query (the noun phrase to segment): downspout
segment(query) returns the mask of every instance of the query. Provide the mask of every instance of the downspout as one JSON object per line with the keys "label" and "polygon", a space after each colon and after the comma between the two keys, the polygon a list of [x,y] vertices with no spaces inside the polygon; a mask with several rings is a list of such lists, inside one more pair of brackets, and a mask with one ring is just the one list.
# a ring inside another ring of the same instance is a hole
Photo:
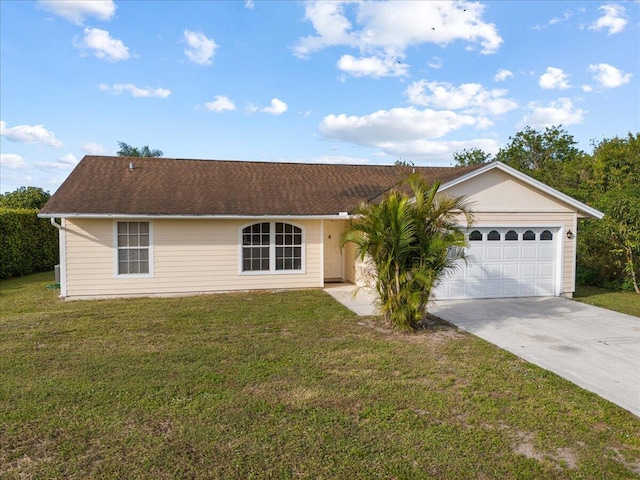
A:
{"label": "downspout", "polygon": [[[60,222],[60,224],[55,221],[55,217],[51,217],[50,222],[59,232],[59,245],[60,267],[60,298],[64,298],[67,296],[66,287],[66,235],[65,228]],[[61,217],[61,223],[63,220]]]}

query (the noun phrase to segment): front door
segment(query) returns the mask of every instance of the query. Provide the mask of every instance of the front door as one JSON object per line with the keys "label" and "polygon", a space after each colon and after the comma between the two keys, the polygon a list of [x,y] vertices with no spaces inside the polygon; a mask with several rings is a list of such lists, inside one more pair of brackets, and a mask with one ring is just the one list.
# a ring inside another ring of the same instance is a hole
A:
{"label": "front door", "polygon": [[344,222],[331,220],[324,220],[324,236],[323,240],[324,254],[324,277],[325,281],[343,281],[343,258],[340,246],[340,236]]}

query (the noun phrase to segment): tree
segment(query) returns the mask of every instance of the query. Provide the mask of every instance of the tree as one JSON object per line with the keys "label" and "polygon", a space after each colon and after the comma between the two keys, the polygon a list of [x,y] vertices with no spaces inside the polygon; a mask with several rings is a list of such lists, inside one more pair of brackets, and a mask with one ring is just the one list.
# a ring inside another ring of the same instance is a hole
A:
{"label": "tree", "polygon": [[121,149],[117,151],[117,156],[140,157],[163,157],[163,151],[155,149],[151,150],[148,146],[144,146],[140,148],[133,147],[124,142],[119,141],[118,144]]}
{"label": "tree", "polygon": [[41,209],[46,203],[51,196],[49,192],[45,192],[42,188],[30,186],[26,187],[22,186],[12,192],[7,192],[4,194],[0,194],[0,207],[12,209]]}
{"label": "tree", "polygon": [[491,154],[485,152],[481,149],[477,148],[471,148],[469,149],[463,149],[462,151],[454,152],[453,158],[456,162],[454,166],[458,167],[462,167],[482,164],[487,163],[492,161],[492,157]]}
{"label": "tree", "polygon": [[[458,260],[464,259],[465,237],[459,225],[459,214],[464,215],[468,227],[472,223],[473,217],[468,203],[463,197],[437,196],[440,182],[428,186],[424,178],[417,174],[411,174],[403,184],[387,193],[379,204],[363,204],[357,209],[355,218],[341,237],[342,246],[349,242],[354,243],[359,257],[363,260],[368,259],[375,271],[375,287],[378,294],[381,313],[398,329],[417,329],[425,315],[431,289],[445,271],[456,267]],[[404,193],[409,186],[410,194]]]}
{"label": "tree", "polygon": [[506,147],[500,149],[495,159],[527,174],[557,189],[562,190],[568,185],[576,187],[580,184],[578,163],[586,154],[574,146],[578,144],[571,135],[560,126],[546,127],[543,133],[528,127],[509,138],[510,142]]}
{"label": "tree", "polygon": [[626,283],[630,284],[636,293],[640,293],[638,282],[640,275],[640,267],[639,263],[640,255],[640,185],[636,184],[625,189],[617,189],[611,190],[604,194],[600,203],[607,213],[603,219],[602,227],[610,240],[609,251],[616,260],[616,264],[621,268]]}

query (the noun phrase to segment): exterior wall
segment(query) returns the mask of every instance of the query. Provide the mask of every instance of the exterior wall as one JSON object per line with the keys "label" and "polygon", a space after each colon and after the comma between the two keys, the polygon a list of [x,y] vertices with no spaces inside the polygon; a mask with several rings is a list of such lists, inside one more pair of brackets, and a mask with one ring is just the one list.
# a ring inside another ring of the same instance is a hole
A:
{"label": "exterior wall", "polygon": [[320,220],[286,220],[304,228],[305,254],[305,269],[303,273],[240,273],[239,256],[239,228],[254,222],[250,220],[151,220],[152,238],[153,275],[149,277],[129,278],[116,276],[114,225],[117,219],[66,219],[65,224],[67,269],[66,274],[67,299],[119,296],[174,295],[238,290],[323,287],[321,259],[322,244],[320,236],[321,224]]}
{"label": "exterior wall", "polygon": [[569,229],[576,234],[577,218],[576,209],[537,189],[499,170],[495,169],[449,188],[444,193],[457,196],[464,195],[472,202],[472,209],[475,214],[475,225],[480,227],[497,226],[542,226],[559,227],[561,264],[560,295],[571,296],[575,289],[576,238],[567,239],[566,233]]}

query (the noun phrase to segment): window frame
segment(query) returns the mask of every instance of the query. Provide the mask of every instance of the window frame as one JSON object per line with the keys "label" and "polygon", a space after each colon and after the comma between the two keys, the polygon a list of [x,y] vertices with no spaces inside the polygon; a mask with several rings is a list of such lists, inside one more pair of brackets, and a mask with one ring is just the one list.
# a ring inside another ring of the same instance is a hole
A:
{"label": "window frame", "polygon": [[[154,278],[154,234],[153,221],[146,219],[120,219],[113,222],[113,237],[114,253],[113,257],[114,267],[114,277],[122,279],[149,278]],[[120,273],[119,268],[119,253],[122,247],[119,246],[118,241],[118,225],[121,223],[147,223],[149,227],[149,245],[145,247],[139,246],[135,248],[146,248],[148,252],[148,257],[149,269],[148,273]]]}
{"label": "window frame", "polygon": [[[283,219],[269,220],[259,220],[241,225],[238,229],[238,273],[243,276],[264,275],[281,275],[306,274],[306,231],[305,227],[297,223]],[[269,270],[244,270],[243,241],[243,230],[256,224],[261,224],[264,223],[269,223]],[[278,247],[298,247],[298,245],[286,245],[276,246],[276,236],[279,235],[276,231],[276,224],[279,223],[295,227],[300,229],[301,243],[299,246],[301,250],[300,269],[276,269],[276,251]]]}

